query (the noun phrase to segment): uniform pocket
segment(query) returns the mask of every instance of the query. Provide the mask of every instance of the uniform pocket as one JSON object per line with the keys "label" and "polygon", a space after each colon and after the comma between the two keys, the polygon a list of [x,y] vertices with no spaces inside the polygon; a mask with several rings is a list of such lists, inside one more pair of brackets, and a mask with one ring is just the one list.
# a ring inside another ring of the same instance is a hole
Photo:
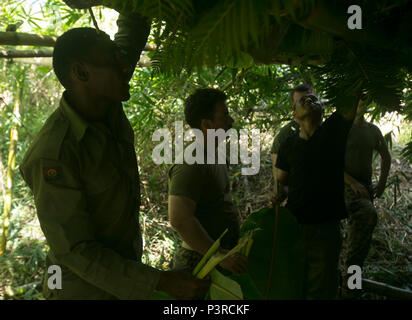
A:
{"label": "uniform pocket", "polygon": [[118,170],[110,164],[105,164],[96,168],[90,169],[90,172],[86,172],[83,178],[85,182],[85,186],[86,192],[90,195],[96,195],[104,192],[110,188],[119,181],[120,177]]}

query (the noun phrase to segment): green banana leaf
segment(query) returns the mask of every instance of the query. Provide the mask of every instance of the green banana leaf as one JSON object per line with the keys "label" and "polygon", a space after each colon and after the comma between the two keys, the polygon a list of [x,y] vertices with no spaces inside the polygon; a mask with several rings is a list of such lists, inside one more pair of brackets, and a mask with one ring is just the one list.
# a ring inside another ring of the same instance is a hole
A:
{"label": "green banana leaf", "polygon": [[213,269],[209,274],[211,278],[211,284],[209,294],[211,300],[243,300],[243,295],[241,287],[237,282],[225,276],[216,269]]}
{"label": "green banana leaf", "polygon": [[[249,264],[248,273],[263,298],[276,300],[281,299],[301,299],[303,288],[303,245],[297,222],[294,216],[285,208],[279,208],[277,226],[277,238],[274,250],[274,260],[272,273],[270,283],[270,289],[267,295],[269,279],[273,242],[273,237],[275,226],[275,211],[271,208],[265,208],[257,212],[251,214],[242,226],[241,231],[241,235],[249,230],[258,228],[261,230],[256,231],[253,236],[254,242],[249,255]],[[243,288],[245,298],[249,295],[248,288]]]}
{"label": "green banana leaf", "polygon": [[159,291],[155,290],[152,295],[151,300],[177,300],[166,293],[162,291]]}
{"label": "green banana leaf", "polygon": [[244,300],[262,300],[265,298],[264,297],[255,284],[249,273],[242,273],[244,274],[234,275],[233,274],[227,277],[237,282],[240,286],[243,294]]}

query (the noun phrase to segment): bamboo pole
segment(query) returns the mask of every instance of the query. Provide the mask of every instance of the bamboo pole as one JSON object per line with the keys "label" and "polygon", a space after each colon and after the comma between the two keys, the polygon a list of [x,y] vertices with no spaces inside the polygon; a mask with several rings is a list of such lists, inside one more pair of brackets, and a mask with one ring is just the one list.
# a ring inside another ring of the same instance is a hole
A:
{"label": "bamboo pole", "polygon": [[53,68],[52,67],[52,58],[50,57],[35,57],[31,58],[13,58],[12,61],[16,63],[20,63],[34,65]]}
{"label": "bamboo pole", "polygon": [[[39,57],[36,57],[32,58],[13,58],[12,60],[13,62],[26,64],[43,66],[52,68],[52,58],[50,57],[42,57],[44,58]],[[152,63],[149,57],[145,56],[141,56],[139,62],[138,60],[137,67],[140,68],[149,67],[153,64]]]}
{"label": "bamboo pole", "polygon": [[0,185],[1,195],[3,198],[4,199],[6,194],[5,181],[5,173],[6,171],[3,164],[2,160],[0,158]]}
{"label": "bamboo pole", "polygon": [[412,300],[412,291],[395,287],[387,284],[371,280],[366,279],[362,279],[362,288],[364,291],[371,292],[381,295],[389,297],[395,299],[399,299]]}
{"label": "bamboo pole", "polygon": [[57,39],[58,38],[54,36],[42,35],[31,34],[25,33],[12,32],[0,32],[0,45],[11,45],[15,46],[19,45],[32,46],[38,46],[53,47]]}
{"label": "bamboo pole", "polygon": [[20,106],[22,98],[22,93],[23,87],[19,85],[16,90],[17,94],[17,98],[14,105],[13,112],[13,123],[10,132],[10,143],[8,157],[7,169],[6,180],[7,178],[5,194],[3,204],[3,214],[2,235],[0,247],[0,255],[4,254],[6,250],[7,239],[9,228],[10,217],[12,201],[12,196],[13,180],[15,168],[15,160],[18,138],[18,127],[20,116]]}
{"label": "bamboo pole", "polygon": [[47,50],[0,50],[0,58],[23,58],[42,57],[52,57],[53,53],[53,50],[49,50],[45,49]]}
{"label": "bamboo pole", "polygon": [[[265,296],[265,300],[268,300],[271,290],[272,281],[272,277],[275,259],[275,255],[277,243],[278,223],[279,210],[280,204],[276,204],[274,207],[275,214],[274,219],[273,239],[272,243],[272,247],[270,265],[267,284],[266,289]],[[275,184],[276,186],[276,192],[278,192],[279,188],[280,188],[278,179]]]}
{"label": "bamboo pole", "polygon": [[[50,47],[54,47],[57,38],[56,36],[42,35],[30,34],[26,33],[10,32],[0,32],[0,45],[23,46],[37,46]],[[157,51],[157,46],[153,44],[146,44],[143,51]]]}

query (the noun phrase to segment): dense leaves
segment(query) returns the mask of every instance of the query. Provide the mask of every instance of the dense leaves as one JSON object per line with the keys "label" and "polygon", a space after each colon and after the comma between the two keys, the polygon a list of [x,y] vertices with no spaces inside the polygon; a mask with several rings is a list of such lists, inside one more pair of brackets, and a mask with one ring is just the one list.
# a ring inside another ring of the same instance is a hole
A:
{"label": "dense leaves", "polygon": [[[408,11],[403,6],[404,1],[360,1],[363,11],[372,13],[364,16],[367,21],[382,22],[383,38],[393,37],[393,41],[374,46],[350,39],[355,33],[344,28],[341,34],[330,34],[324,30],[303,26],[304,22],[313,24],[314,18],[309,18],[316,1],[241,1],[237,2],[213,0],[186,1],[182,0],[138,1],[118,1],[118,3],[139,4],[126,10],[144,12],[153,18],[152,31],[149,41],[160,45],[159,51],[151,54],[151,58],[158,61],[154,68],[136,69],[131,85],[132,98],[124,107],[134,129],[142,183],[141,223],[145,246],[143,261],[160,269],[166,269],[179,239],[167,223],[167,165],[154,165],[150,155],[155,144],[151,139],[153,132],[161,127],[173,130],[174,120],[183,120],[183,100],[197,87],[217,87],[227,92],[230,111],[235,121],[235,128],[260,128],[263,141],[261,171],[259,176],[249,177],[250,192],[246,192],[243,177],[237,174],[239,167],[232,167],[231,182],[239,187],[233,195],[242,215],[246,216],[245,203],[252,202],[254,210],[261,208],[270,189],[271,178],[268,151],[274,133],[287,121],[291,119],[289,97],[290,89],[303,82],[312,83],[321,98],[327,97],[333,101],[332,105],[344,106],[344,88],[360,80],[362,90],[371,93],[373,100],[368,109],[375,121],[381,119],[387,110],[397,110],[412,120],[410,56],[402,53],[408,49],[409,26]],[[5,173],[13,106],[21,95],[22,99],[16,164],[19,164],[31,141],[46,119],[58,105],[62,89],[50,68],[0,59],[0,136],[1,178]],[[37,222],[32,194],[17,172],[14,179],[12,211],[8,252],[0,261],[0,300],[7,284],[14,288],[33,282],[40,283],[45,254],[47,247]],[[385,213],[371,254],[374,264],[371,268],[379,271],[380,280],[389,282],[393,277],[390,272],[380,270],[382,266],[390,270],[396,259],[396,273],[402,275],[407,266],[410,246],[408,242],[410,201],[408,193],[407,170],[397,167],[395,174],[403,184],[401,195],[394,181],[384,200]],[[0,29],[24,21],[17,31],[49,35],[59,35],[71,27],[92,26],[90,16],[86,10],[71,9],[59,0],[33,1],[31,7],[23,0],[5,0],[0,2]],[[242,278],[234,278],[241,286],[245,298],[262,296],[263,285],[252,294],[251,281]],[[98,6],[94,11],[100,27],[109,33],[114,31],[103,22],[113,11]],[[200,22],[209,21],[215,28],[210,37],[203,39],[209,30],[202,30]],[[406,121],[398,128],[404,136],[402,141],[412,138]],[[38,292],[34,295],[26,290],[26,299],[41,296]],[[404,154],[412,159],[412,143]],[[400,276],[395,285],[409,282]],[[204,50],[194,51],[202,42]],[[343,11],[336,11],[340,16],[346,9],[344,0]],[[261,237],[271,243],[270,235]],[[216,8],[226,8],[225,15]],[[262,8],[271,5],[266,14]],[[5,181],[1,180],[0,188],[4,188]],[[236,14],[243,15],[241,19],[235,19]],[[222,19],[214,21],[215,14]],[[263,62],[268,65],[259,65],[254,62]],[[293,64],[280,65],[272,62]],[[0,209],[4,204],[0,198]]]}
{"label": "dense leaves", "polygon": [[[272,0],[255,1],[251,0],[226,0],[214,1],[166,0],[155,2],[144,0],[121,1],[115,0],[104,0],[103,4],[122,12],[132,10],[151,17],[154,22],[155,41],[160,49],[152,58],[159,62],[160,71],[178,73],[184,68],[190,72],[195,68],[223,66],[228,67],[250,67],[254,61],[270,64],[275,62],[324,65],[318,69],[317,77],[323,80],[319,85],[333,104],[341,108],[346,108],[358,98],[361,92],[366,92],[379,106],[382,112],[400,110],[401,90],[411,85],[406,80],[406,73],[411,71],[410,55],[411,51],[404,36],[408,37],[403,28],[410,27],[412,13],[405,1],[399,0],[389,5],[386,0],[370,2],[362,1],[358,5],[364,9],[362,29],[353,31],[347,27],[347,9],[352,3],[348,1],[294,1]],[[395,21],[403,27],[392,27]]]}

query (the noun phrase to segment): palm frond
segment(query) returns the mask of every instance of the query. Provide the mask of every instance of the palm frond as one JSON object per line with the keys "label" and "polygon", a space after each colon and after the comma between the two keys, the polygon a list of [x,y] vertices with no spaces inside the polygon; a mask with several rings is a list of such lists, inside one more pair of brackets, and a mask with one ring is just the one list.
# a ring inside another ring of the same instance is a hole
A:
{"label": "palm frond", "polygon": [[[160,50],[149,55],[155,62],[155,71],[160,72],[178,74],[184,69],[190,73],[195,68],[225,66],[231,68],[240,68],[249,67],[253,62],[269,64],[276,63],[325,64],[315,68],[314,77],[320,80],[319,86],[331,103],[340,108],[347,108],[355,103],[360,93],[365,92],[376,102],[377,108],[383,112],[401,109],[402,89],[408,87],[407,75],[411,73],[412,67],[410,56],[412,52],[406,45],[405,33],[388,25],[389,31],[384,33],[378,23],[393,22],[399,18],[402,27],[408,26],[411,22],[407,14],[402,15],[402,10],[408,13],[405,0],[397,0],[392,3],[386,0],[377,0],[372,3],[362,0],[359,4],[370,13],[365,21],[366,27],[361,37],[356,37],[354,32],[348,32],[345,27],[337,33],[332,32],[334,18],[351,1],[343,0],[205,0],[104,0],[104,4],[121,12],[130,12],[135,11],[152,19],[152,36]],[[372,42],[364,43],[359,39],[388,39],[389,32],[395,32],[394,41]],[[301,22],[314,20],[316,24],[306,24],[306,30]],[[376,37],[370,33],[376,29],[381,33]],[[396,42],[404,45],[395,46]]]}
{"label": "palm frond", "polygon": [[121,13],[128,14],[132,12],[137,12],[150,18],[155,18],[162,21],[172,22],[181,14],[184,16],[189,17],[193,16],[193,4],[191,0],[103,0],[103,5],[112,8]]}
{"label": "palm frond", "polygon": [[357,100],[361,93],[365,93],[380,107],[383,112],[388,111],[399,111],[402,97],[402,89],[405,88],[405,75],[402,69],[402,64],[393,52],[369,47],[349,45],[345,43],[342,43],[334,52],[329,62],[321,67],[315,67],[315,76],[321,80],[321,86],[331,104],[340,109],[350,108]]}
{"label": "palm frond", "polygon": [[270,3],[269,1],[238,0],[229,0],[220,2],[200,19],[198,23],[188,35],[187,44],[187,49],[192,51],[191,57],[193,60],[193,65],[199,66],[203,64],[211,66],[219,64],[223,64],[234,57],[236,58],[240,53],[246,51],[249,46],[258,44],[261,34],[268,30],[270,17],[268,12]]}
{"label": "palm frond", "polygon": [[401,154],[402,158],[406,159],[409,163],[412,163],[412,138],[411,136],[411,141],[402,149]]}

